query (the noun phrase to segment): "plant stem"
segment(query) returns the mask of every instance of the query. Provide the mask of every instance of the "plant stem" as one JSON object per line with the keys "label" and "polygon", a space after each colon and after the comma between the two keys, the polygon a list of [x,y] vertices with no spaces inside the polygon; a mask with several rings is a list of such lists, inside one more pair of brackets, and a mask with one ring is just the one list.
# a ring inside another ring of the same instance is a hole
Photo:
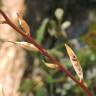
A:
{"label": "plant stem", "polygon": [[57,60],[52,56],[47,53],[47,52],[42,46],[35,42],[35,40],[30,36],[23,33],[25,32],[21,32],[23,31],[19,29],[7,16],[2,10],[0,10],[0,14],[4,17],[8,25],[9,25],[24,37],[28,42],[33,44],[33,45],[39,49],[40,53],[48,58],[48,60],[55,64],[59,65],[59,69],[63,72],[67,74],[66,75],[72,79],[75,83],[81,87],[86,94],[88,96],[93,96],[93,95],[84,83],[85,82],[81,82],[74,77],[70,72],[71,71],[69,71]]}

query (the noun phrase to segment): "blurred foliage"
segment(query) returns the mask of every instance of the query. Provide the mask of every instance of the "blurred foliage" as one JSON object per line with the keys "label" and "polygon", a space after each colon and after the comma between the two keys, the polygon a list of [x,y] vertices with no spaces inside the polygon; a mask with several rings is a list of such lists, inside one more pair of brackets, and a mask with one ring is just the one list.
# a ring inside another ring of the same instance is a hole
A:
{"label": "blurred foliage", "polygon": [[19,90],[19,91],[28,93],[29,92],[34,88],[35,85],[36,87],[36,82],[29,79],[25,79],[27,80],[23,80],[22,85]]}
{"label": "blurred foliage", "polygon": [[41,25],[39,29],[38,27],[37,34],[36,38],[38,43],[41,43],[43,39],[45,30],[46,29],[46,25],[47,25],[49,20],[47,18],[45,19],[44,20]]}
{"label": "blurred foliage", "polygon": [[[77,56],[80,61],[84,74],[84,79],[85,81],[88,85],[91,91],[92,90],[94,94],[94,96],[96,95],[96,55],[96,19],[95,21],[96,15],[93,16],[94,13],[95,15],[95,11],[92,11],[94,12],[89,14],[91,14],[93,17],[92,16],[92,21],[91,19],[90,22],[89,28],[87,33],[82,35],[77,38],[69,38],[69,35],[67,34],[67,30],[71,23],[70,21],[64,21],[63,16],[64,18],[64,10],[59,8],[59,10],[57,13],[58,7],[57,9],[54,13],[55,19],[47,19],[45,18],[40,26],[37,30],[36,36],[36,40],[41,44],[45,46],[47,45],[47,47],[46,47],[49,54],[54,56],[55,57],[71,72],[72,72],[73,75],[77,77],[73,68],[67,56],[66,57],[66,53],[64,45],[66,42],[70,44],[74,50]],[[43,78],[41,79],[43,80],[39,81],[44,83],[39,86],[37,85],[39,85],[33,77],[32,76],[30,80],[26,79],[21,84],[20,90],[24,93],[29,93],[33,92],[35,95],[33,96],[82,96],[80,95],[85,96],[85,95],[81,89],[69,78],[64,73],[60,72],[59,73],[57,69],[51,69],[44,65],[44,62],[41,61],[49,61],[43,56],[42,56],[38,53],[37,53],[33,55],[35,55],[37,61],[39,61],[39,69],[44,71],[39,75]],[[35,62],[32,63],[35,64]],[[51,48],[50,46],[51,43]],[[62,27],[63,25],[63,29]],[[26,95],[28,96],[28,94]],[[36,87],[37,86],[39,87]]]}

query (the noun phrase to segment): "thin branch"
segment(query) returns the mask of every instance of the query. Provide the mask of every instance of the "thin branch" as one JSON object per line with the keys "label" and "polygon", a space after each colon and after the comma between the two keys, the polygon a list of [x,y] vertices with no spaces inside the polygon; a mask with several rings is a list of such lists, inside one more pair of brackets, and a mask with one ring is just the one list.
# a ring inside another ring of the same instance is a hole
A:
{"label": "thin branch", "polygon": [[70,72],[71,71],[69,71],[57,60],[52,56],[50,56],[44,48],[36,42],[35,41],[32,37],[23,33],[23,31],[18,28],[7,16],[2,10],[0,10],[0,14],[4,17],[8,25],[9,25],[24,37],[28,42],[33,44],[33,45],[39,49],[40,53],[48,58],[48,60],[52,62],[53,63],[58,65],[60,70],[63,72],[69,77],[78,85],[81,87],[86,94],[88,96],[93,96],[93,95],[84,83],[85,82],[81,82],[76,79]]}

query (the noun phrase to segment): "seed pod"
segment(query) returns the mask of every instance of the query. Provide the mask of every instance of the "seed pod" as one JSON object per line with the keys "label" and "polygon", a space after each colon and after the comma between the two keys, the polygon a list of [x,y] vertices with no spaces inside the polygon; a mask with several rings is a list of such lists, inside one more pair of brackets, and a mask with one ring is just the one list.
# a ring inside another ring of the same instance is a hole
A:
{"label": "seed pod", "polygon": [[23,18],[21,14],[17,13],[18,19],[17,17],[17,22],[19,27],[26,35],[30,35],[30,29],[27,23]]}
{"label": "seed pod", "polygon": [[33,45],[33,44],[26,42],[22,41],[24,42],[16,42],[8,40],[4,40],[0,39],[4,42],[9,42],[21,47],[29,51],[32,51],[39,52],[38,48]]}
{"label": "seed pod", "polygon": [[26,42],[13,42],[16,44],[29,51],[34,51],[38,52],[39,51],[38,48],[36,48],[33,44]]}
{"label": "seed pod", "polygon": [[83,73],[82,68],[75,54],[71,48],[66,44],[65,45],[66,49],[69,56],[71,62],[77,74],[80,79],[80,82],[84,81],[83,80]]}
{"label": "seed pod", "polygon": [[59,67],[58,65],[50,63],[44,62],[44,64],[48,67],[52,69],[55,69]]}

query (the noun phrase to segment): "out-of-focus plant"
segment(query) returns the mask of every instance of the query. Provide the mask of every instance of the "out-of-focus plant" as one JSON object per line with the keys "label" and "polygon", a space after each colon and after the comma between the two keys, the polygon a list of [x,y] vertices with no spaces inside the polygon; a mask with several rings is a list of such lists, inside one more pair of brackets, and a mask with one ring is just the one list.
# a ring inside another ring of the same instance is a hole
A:
{"label": "out-of-focus plant", "polygon": [[36,38],[38,43],[42,43],[44,37],[44,33],[49,20],[47,19],[48,18],[44,19],[41,25],[38,29],[37,31],[37,35]]}
{"label": "out-of-focus plant", "polygon": [[50,27],[49,26],[48,30],[51,36],[55,36],[56,37],[60,36],[67,37],[67,35],[65,31],[71,24],[71,22],[69,21],[64,21],[63,23],[64,11],[64,10],[60,8],[57,8],[54,14],[56,18],[56,20],[52,19],[52,21],[51,19],[49,23]]}

